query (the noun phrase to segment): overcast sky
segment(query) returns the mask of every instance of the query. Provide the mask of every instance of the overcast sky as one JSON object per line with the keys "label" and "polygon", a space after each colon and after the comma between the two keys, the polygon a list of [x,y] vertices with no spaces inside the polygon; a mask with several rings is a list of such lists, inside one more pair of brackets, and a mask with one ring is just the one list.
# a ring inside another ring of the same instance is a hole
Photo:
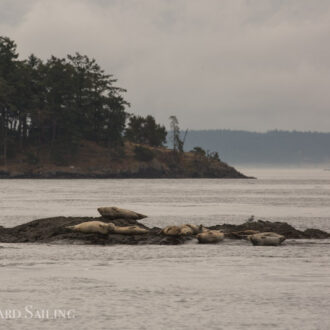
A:
{"label": "overcast sky", "polygon": [[182,127],[193,129],[212,129],[221,128],[254,130],[285,129],[330,131],[330,0],[121,0],[0,0],[0,34],[16,40],[22,59],[32,52],[44,59],[52,55],[61,56],[78,51],[96,59],[107,73],[113,73],[118,80],[117,85],[127,89],[126,99],[131,103],[130,112],[154,115],[157,120],[167,125],[169,115],[177,115]]}

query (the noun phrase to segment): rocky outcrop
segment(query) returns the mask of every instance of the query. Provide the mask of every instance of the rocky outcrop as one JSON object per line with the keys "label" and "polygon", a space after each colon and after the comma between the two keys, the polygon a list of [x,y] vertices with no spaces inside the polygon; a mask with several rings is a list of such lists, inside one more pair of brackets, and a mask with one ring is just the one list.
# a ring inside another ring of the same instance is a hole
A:
{"label": "rocky outcrop", "polygon": [[303,233],[304,238],[317,239],[323,239],[330,238],[330,234],[318,229],[310,228],[311,229],[306,229]]}
{"label": "rocky outcrop", "polygon": [[71,227],[84,222],[95,221],[99,221],[107,223],[112,223],[119,227],[123,227],[135,225],[140,227],[148,229],[147,227],[133,219],[109,219],[101,217],[97,218],[85,217],[56,217],[52,218],[41,219],[37,220],[11,228],[0,228],[0,242],[5,243],[56,243],[60,242],[70,244],[95,244],[102,245],[125,244],[133,245],[144,244],[168,244],[172,245],[181,244],[192,237],[169,237],[161,234],[161,228],[151,228],[146,234],[134,235],[130,235],[114,233],[105,234],[95,233],[86,233],[75,231],[65,227]]}
{"label": "rocky outcrop", "polygon": [[308,229],[304,231],[301,231],[297,229],[285,222],[273,222],[260,220],[256,221],[246,222],[239,225],[235,225],[227,224],[211,226],[210,229],[218,230],[222,230],[228,238],[239,239],[243,237],[254,233],[250,231],[259,232],[273,232],[283,236],[288,239],[309,239],[307,238],[323,239],[330,238],[330,234],[321,230],[317,229]]}
{"label": "rocky outcrop", "polygon": [[[162,228],[148,228],[134,219],[109,219],[102,217],[97,218],[85,217],[56,217],[36,220],[11,228],[0,227],[0,242],[5,243],[23,243],[27,242],[34,243],[56,243],[60,242],[70,244],[97,244],[102,245],[125,244],[133,245],[148,244],[162,244],[171,245],[182,244],[195,238],[194,234],[188,235],[169,236],[162,233]],[[208,227],[211,230],[219,230],[223,232],[226,238],[239,239],[258,232],[273,232],[283,236],[288,239],[314,238],[317,239],[330,238],[330,234],[318,229],[308,229],[304,231],[300,231],[288,224],[283,222],[257,221],[234,225],[226,224]],[[87,221],[101,221],[107,223],[112,223],[117,227],[137,226],[149,230],[141,234],[132,235],[113,233],[104,234],[98,233],[86,233],[73,231],[65,227],[71,227]]]}

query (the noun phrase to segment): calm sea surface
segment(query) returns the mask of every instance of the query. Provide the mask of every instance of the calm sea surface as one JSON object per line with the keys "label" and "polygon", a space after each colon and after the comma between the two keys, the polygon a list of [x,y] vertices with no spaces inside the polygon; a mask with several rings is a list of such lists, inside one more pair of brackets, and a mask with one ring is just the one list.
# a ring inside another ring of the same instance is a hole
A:
{"label": "calm sea surface", "polygon": [[[226,241],[218,245],[200,246],[194,242],[181,246],[113,246],[109,247],[73,245],[0,244],[0,329],[241,329],[263,330],[268,329],[330,330],[330,240],[288,240],[282,247],[255,247],[244,241]],[[0,226],[14,226],[34,219],[61,215],[72,216],[97,216],[96,207],[116,205],[150,215],[143,222],[150,226],[162,226],[187,222],[199,224],[240,223],[252,215],[259,219],[285,221],[302,230],[313,226],[330,232],[330,171],[316,170],[241,170],[246,174],[258,177],[258,180],[6,180],[0,180]]]}

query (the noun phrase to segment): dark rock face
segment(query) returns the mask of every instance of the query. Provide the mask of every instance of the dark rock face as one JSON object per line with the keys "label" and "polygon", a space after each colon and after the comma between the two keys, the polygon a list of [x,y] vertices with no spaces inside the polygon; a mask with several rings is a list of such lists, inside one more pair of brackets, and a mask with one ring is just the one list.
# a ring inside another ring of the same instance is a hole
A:
{"label": "dark rock face", "polygon": [[227,224],[212,226],[209,228],[212,229],[221,230],[225,232],[227,238],[243,238],[237,233],[251,230],[261,232],[273,232],[284,236],[288,239],[299,239],[314,238],[319,239],[326,238],[330,238],[330,234],[326,232],[322,231],[318,229],[308,229],[304,231],[297,230],[297,229],[287,223],[283,222],[274,222],[258,220],[259,221],[246,222],[240,225],[235,225]]}
{"label": "dark rock face", "polygon": [[186,237],[168,237],[161,234],[161,228],[154,228],[150,230],[148,234],[132,235],[110,234],[106,235],[95,233],[85,234],[87,233],[75,232],[65,227],[69,226],[73,226],[83,222],[92,221],[101,221],[107,223],[112,223],[118,226],[124,226],[137,225],[143,228],[148,228],[133,219],[115,219],[111,220],[103,217],[96,218],[86,217],[56,217],[52,218],[40,219],[11,228],[0,228],[0,242],[5,243],[17,243],[32,242],[47,243],[56,242],[75,243],[104,245],[123,244],[135,245],[142,244],[168,244],[172,245],[181,244],[192,238]]}
{"label": "dark rock face", "polygon": [[[22,243],[26,242],[37,243],[50,243],[61,242],[69,244],[74,244],[78,243],[85,244],[112,245],[116,244],[139,245],[144,244],[173,245],[182,244],[189,240],[193,239],[193,236],[167,236],[161,233],[161,229],[156,227],[149,230],[148,234],[132,235],[110,234],[105,235],[96,233],[84,233],[72,231],[66,227],[89,221],[100,221],[108,223],[113,223],[117,226],[124,226],[137,225],[143,228],[148,228],[136,220],[130,219],[116,219],[112,220],[101,217],[97,218],[85,217],[56,217],[37,220],[11,228],[0,227],[0,242],[5,243]],[[293,238],[297,239],[302,238],[330,238],[330,234],[317,229],[308,229],[303,232],[298,230],[286,223],[280,222],[258,221],[234,225],[226,224],[213,226],[208,229],[221,230],[225,233],[226,237],[234,239],[243,238],[245,231],[248,235],[252,230],[262,232],[274,232],[289,238]]]}
{"label": "dark rock face", "polygon": [[117,172],[105,171],[101,173],[97,172],[73,172],[61,170],[40,172],[40,173],[32,171],[17,172],[0,171],[0,179],[130,179],[132,178],[143,179],[186,178],[217,178],[230,179],[234,178],[241,179],[254,179],[256,178],[246,176],[232,167],[224,168],[207,169],[202,172],[198,171],[194,172],[178,171],[167,171],[155,169],[151,167],[146,168],[142,168],[135,172],[133,171],[124,171]]}
{"label": "dark rock face", "polygon": [[306,238],[323,239],[325,239],[330,238],[330,234],[321,230],[317,229],[309,228],[304,231],[303,234],[305,237]]}

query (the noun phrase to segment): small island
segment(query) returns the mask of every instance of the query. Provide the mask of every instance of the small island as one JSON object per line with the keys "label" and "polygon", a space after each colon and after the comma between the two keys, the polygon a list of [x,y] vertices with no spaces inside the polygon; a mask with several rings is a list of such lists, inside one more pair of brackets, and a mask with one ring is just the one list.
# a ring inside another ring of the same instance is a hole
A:
{"label": "small island", "polygon": [[44,62],[33,54],[26,59],[19,59],[15,42],[7,37],[0,37],[0,80],[1,84],[0,107],[0,178],[247,178],[244,175],[220,160],[218,153],[204,150],[197,146],[189,152],[185,152],[184,147],[185,138],[187,133],[180,130],[178,119],[174,115],[170,117],[170,129],[168,133],[164,125],[158,124],[152,115],[142,116],[128,112],[130,105],[124,98],[125,89],[115,86],[116,81],[111,74],[106,74],[96,62],[87,56],[76,53],[63,58],[53,56]]}

